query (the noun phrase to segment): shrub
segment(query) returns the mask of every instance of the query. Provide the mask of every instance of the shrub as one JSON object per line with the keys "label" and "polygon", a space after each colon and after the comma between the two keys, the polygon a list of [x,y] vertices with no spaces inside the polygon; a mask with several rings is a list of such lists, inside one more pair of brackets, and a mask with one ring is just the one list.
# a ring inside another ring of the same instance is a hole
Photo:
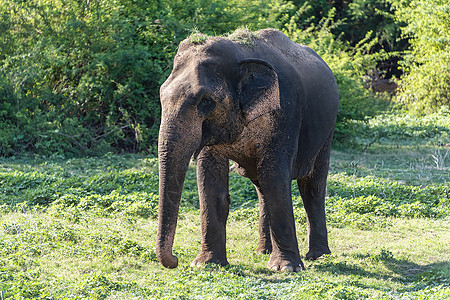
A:
{"label": "shrub", "polygon": [[395,14],[398,21],[406,24],[402,27],[403,37],[408,38],[411,45],[410,49],[406,54],[401,64],[404,69],[404,75],[401,81],[401,87],[398,95],[398,99],[407,105],[412,111],[420,113],[428,113],[436,110],[443,106],[450,106],[450,24],[449,20],[450,4],[448,1],[436,0],[428,0],[424,1],[414,0],[406,1],[390,0],[396,9]]}

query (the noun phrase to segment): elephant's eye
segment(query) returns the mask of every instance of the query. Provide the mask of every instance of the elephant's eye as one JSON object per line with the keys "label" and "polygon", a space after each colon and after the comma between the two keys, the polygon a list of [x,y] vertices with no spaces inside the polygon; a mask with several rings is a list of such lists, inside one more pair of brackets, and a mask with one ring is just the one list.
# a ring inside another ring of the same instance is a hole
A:
{"label": "elephant's eye", "polygon": [[214,101],[211,97],[204,97],[200,102],[198,105],[198,109],[201,114],[206,115],[210,114],[215,107],[216,103]]}

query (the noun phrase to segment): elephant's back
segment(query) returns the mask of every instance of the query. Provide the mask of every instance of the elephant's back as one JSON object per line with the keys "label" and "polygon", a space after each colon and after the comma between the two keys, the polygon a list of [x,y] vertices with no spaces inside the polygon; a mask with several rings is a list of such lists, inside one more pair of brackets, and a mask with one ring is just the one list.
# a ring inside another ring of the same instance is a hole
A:
{"label": "elephant's back", "polygon": [[298,44],[294,42],[290,39],[286,35],[279,31],[274,29],[268,28],[269,29],[264,29],[257,32],[257,36],[262,39],[268,44],[277,49],[287,57],[291,59],[302,61],[302,60],[309,59],[313,56],[319,57],[312,49],[305,45]]}
{"label": "elephant's back", "polygon": [[258,36],[264,40],[266,44],[273,48],[285,58],[301,74],[307,74],[308,78],[316,76],[320,76],[322,79],[325,74],[330,78],[327,79],[334,83],[334,77],[329,67],[317,53],[309,47],[305,45],[298,44],[289,39],[286,35],[279,31],[274,29],[263,29],[258,32]]}

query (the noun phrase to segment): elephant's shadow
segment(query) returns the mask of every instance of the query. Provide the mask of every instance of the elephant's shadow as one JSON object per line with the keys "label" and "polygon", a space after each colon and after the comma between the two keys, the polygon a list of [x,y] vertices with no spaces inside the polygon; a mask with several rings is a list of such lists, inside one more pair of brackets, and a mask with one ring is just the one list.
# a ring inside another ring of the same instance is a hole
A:
{"label": "elephant's shadow", "polygon": [[[441,270],[450,267],[450,262],[445,261],[432,263],[425,265],[421,265],[406,259],[398,259],[393,257],[391,253],[381,250],[381,253],[377,255],[369,254],[356,254],[348,255],[348,257],[355,258],[359,260],[367,260],[371,261],[375,264],[381,264],[392,272],[391,274],[381,274],[377,272],[369,271],[357,265],[343,261],[336,262],[331,259],[327,259],[318,262],[314,262],[306,267],[325,272],[332,273],[336,275],[358,275],[365,278],[370,278],[380,280],[397,282],[403,284],[421,280],[425,283],[427,281],[426,277],[432,277],[436,270]],[[440,279],[435,276],[433,277],[438,280],[432,283],[438,284]],[[442,274],[441,279],[444,279]]]}
{"label": "elephant's shadow", "polygon": [[279,283],[288,282],[297,277],[302,276],[302,272],[298,273],[285,273],[290,275],[287,277],[279,277],[279,272],[271,270],[265,267],[255,267],[251,265],[237,264],[230,264],[224,267],[214,264],[209,264],[204,266],[205,269],[214,270],[226,270],[227,272],[237,276],[244,277],[251,277],[261,279],[265,282],[275,283]]}
{"label": "elephant's shadow", "polygon": [[[406,284],[420,281],[425,286],[430,283],[435,284],[440,284],[446,282],[445,274],[440,274],[439,271],[449,267],[450,262],[445,261],[433,263],[425,265],[421,265],[406,259],[397,259],[387,252],[388,254],[382,250],[380,254],[376,255],[370,254],[353,254],[346,256],[360,260],[371,261],[375,264],[381,264],[392,272],[391,274],[382,274],[374,271],[370,271],[358,265],[344,261],[337,261],[332,255],[318,261],[305,263],[306,270],[314,270],[335,275],[354,275],[369,279],[397,282],[401,284]],[[229,272],[237,276],[261,278],[266,282],[277,283],[285,282],[298,279],[298,277],[302,277],[307,274],[302,272],[298,273],[290,273],[288,277],[271,277],[275,272],[263,267],[252,267],[251,265],[231,264],[224,268]],[[222,268],[215,265],[210,265],[206,268]],[[369,287],[377,289],[383,289],[375,285]]]}

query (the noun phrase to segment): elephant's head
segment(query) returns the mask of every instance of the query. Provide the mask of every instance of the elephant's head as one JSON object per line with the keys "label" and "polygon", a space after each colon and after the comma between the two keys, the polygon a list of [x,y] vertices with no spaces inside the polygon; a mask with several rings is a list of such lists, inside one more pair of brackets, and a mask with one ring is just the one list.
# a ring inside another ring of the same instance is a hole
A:
{"label": "elephant's head", "polygon": [[158,259],[165,267],[174,268],[178,265],[178,259],[172,253],[173,244],[182,189],[190,158],[201,150],[204,146],[233,143],[239,137],[245,126],[256,118],[280,107],[278,77],[273,67],[266,61],[256,58],[247,58],[238,45],[227,39],[210,39],[200,45],[192,44],[188,39],[182,43],[175,58],[172,72],[160,89],[162,112],[158,149],[159,163],[159,220],[156,250]]}

